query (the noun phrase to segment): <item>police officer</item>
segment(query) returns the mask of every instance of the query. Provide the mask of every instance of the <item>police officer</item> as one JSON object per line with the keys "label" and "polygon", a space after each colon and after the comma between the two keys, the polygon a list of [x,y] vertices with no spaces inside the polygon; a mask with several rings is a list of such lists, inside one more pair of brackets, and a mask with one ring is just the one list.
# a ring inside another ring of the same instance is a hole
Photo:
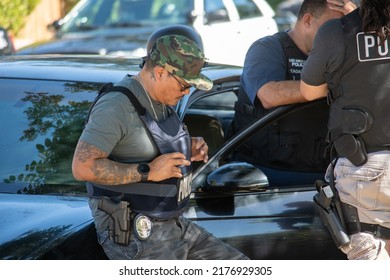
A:
{"label": "police officer", "polygon": [[[342,216],[350,236],[350,244],[341,248],[349,259],[389,259],[390,219],[390,150],[390,127],[388,123],[390,116],[389,108],[390,104],[390,64],[389,41],[390,19],[390,0],[362,0],[360,8],[340,19],[330,21],[319,30],[311,53],[303,68],[301,86],[300,86],[303,97],[310,100],[327,96],[330,104],[329,130],[332,143],[336,153],[336,158],[327,173],[328,180],[333,177],[343,206]],[[346,4],[341,0],[338,5],[341,7]]]}
{"label": "police officer", "polygon": [[183,35],[173,35],[171,31],[168,35],[160,34],[151,48],[138,75],[124,77],[110,92],[103,94],[93,107],[87,124],[79,140],[74,156],[72,169],[76,179],[88,181],[88,191],[90,195],[90,206],[94,219],[99,241],[110,259],[248,259],[243,254],[215,237],[199,226],[182,216],[189,201],[191,190],[191,162],[196,161],[207,161],[208,147],[202,137],[191,137],[172,108],[189,90],[191,86],[206,90],[212,88],[212,81],[201,73],[205,60],[203,53],[194,41]]}
{"label": "police officer", "polygon": [[[237,103],[235,105],[235,115],[232,126],[232,132],[236,133],[253,121],[263,116],[270,109],[280,105],[305,102],[299,91],[299,82],[302,67],[312,46],[315,34],[320,26],[329,19],[342,16],[355,8],[355,4],[351,3],[339,10],[335,10],[324,0],[304,0],[301,6],[295,26],[287,32],[281,32],[260,39],[253,43],[249,49],[246,56]],[[258,166],[264,171],[272,185],[289,185],[305,183],[313,184],[314,180],[323,176],[328,162],[324,156],[326,141],[326,123],[328,116],[328,109],[326,104],[320,104],[302,111],[297,112],[281,121],[276,122],[266,131],[258,133],[247,142],[238,153],[237,158],[250,162]]]}

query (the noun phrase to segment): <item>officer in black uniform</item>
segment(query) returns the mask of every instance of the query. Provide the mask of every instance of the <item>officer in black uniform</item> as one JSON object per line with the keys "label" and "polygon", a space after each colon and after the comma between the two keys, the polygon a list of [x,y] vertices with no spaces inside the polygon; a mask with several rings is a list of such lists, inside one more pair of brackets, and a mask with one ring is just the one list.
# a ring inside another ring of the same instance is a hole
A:
{"label": "officer in black uniform", "polygon": [[177,32],[157,30],[158,36],[151,35],[153,42],[140,72],[134,76],[126,76],[112,88],[101,94],[93,106],[85,128],[79,140],[74,156],[72,169],[76,179],[88,181],[87,186],[90,197],[90,206],[100,242],[109,259],[248,259],[242,253],[218,239],[201,227],[182,216],[188,204],[191,192],[192,161],[208,161],[208,147],[202,137],[191,137],[172,107],[187,93],[192,85],[203,90],[212,89],[212,81],[200,73],[205,61],[204,54],[195,41],[190,39],[194,33],[178,26]]}
{"label": "officer in black uniform", "polygon": [[[320,25],[332,18],[339,17],[354,9],[355,5],[351,3],[340,10],[332,10],[326,0],[305,0],[302,4],[298,16],[298,20],[293,29],[260,39],[251,46],[246,56],[237,103],[235,105],[235,115],[232,126],[232,132],[236,133],[255,120],[263,116],[270,109],[280,105],[304,102],[299,91],[299,83],[302,67],[312,46],[315,34]],[[264,171],[272,185],[289,185],[307,183],[312,185],[315,179],[322,177],[329,162],[325,154],[328,111],[327,105],[323,103],[295,113],[275,123],[266,131],[258,133],[243,146],[237,155],[238,159],[248,161],[258,166]]]}
{"label": "officer in black uniform", "polygon": [[[330,106],[329,128],[331,141],[335,151],[335,158],[327,173],[329,181],[333,178],[341,200],[341,213],[350,237],[350,244],[340,248],[351,259],[389,259],[390,219],[390,127],[388,123],[390,116],[390,54],[389,50],[390,10],[390,1],[376,0],[362,0],[360,8],[340,19],[330,21],[319,30],[313,48],[302,72],[301,91],[304,98],[311,100],[327,96]],[[340,7],[346,4],[340,0]]]}

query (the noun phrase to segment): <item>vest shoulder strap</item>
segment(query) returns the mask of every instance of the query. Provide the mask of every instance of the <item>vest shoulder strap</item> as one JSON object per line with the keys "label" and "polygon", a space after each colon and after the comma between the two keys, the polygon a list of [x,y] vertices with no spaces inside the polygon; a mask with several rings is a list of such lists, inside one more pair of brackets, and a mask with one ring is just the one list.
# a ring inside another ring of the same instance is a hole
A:
{"label": "vest shoulder strap", "polygon": [[106,93],[115,91],[120,92],[126,95],[135,108],[139,115],[141,116],[145,115],[145,111],[146,109],[142,106],[138,100],[134,95],[127,87],[119,86],[114,86],[106,92]]}
{"label": "vest shoulder strap", "polygon": [[100,89],[97,96],[94,100],[90,107],[85,121],[85,126],[88,121],[92,110],[95,105],[100,98],[106,94],[110,92],[120,92],[124,94],[128,97],[129,100],[135,108],[138,114],[141,116],[145,115],[146,110],[141,104],[131,91],[131,90],[126,87],[120,86],[114,86],[112,82],[103,85]]}
{"label": "vest shoulder strap", "polygon": [[[300,74],[303,66],[302,62],[307,59],[307,55],[302,52],[288,34],[287,32],[283,31],[277,33],[274,35],[280,42],[285,58],[286,70],[285,74],[286,80],[295,80],[300,79]],[[294,61],[299,64],[294,65],[293,61]]]}

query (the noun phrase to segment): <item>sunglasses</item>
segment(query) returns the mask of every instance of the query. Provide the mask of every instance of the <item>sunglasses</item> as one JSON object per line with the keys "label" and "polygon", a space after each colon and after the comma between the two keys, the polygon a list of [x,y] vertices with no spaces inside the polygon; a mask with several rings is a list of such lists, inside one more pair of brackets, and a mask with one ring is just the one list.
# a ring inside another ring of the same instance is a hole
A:
{"label": "sunglasses", "polygon": [[187,90],[193,86],[189,84],[183,84],[174,74],[170,73],[169,74],[177,81],[181,88],[180,91],[183,92]]}

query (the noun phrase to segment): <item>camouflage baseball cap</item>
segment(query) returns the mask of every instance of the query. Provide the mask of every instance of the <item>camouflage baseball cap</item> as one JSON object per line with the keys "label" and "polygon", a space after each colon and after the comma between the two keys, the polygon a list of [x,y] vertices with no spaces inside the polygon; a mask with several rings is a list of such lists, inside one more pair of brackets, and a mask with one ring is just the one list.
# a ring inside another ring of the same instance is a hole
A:
{"label": "camouflage baseball cap", "polygon": [[195,42],[182,35],[166,35],[157,39],[155,46],[150,53],[150,58],[157,64],[164,68],[169,72],[181,78],[192,86],[202,90],[208,90],[212,88],[213,82],[206,76],[200,73],[205,61],[204,55]]}

